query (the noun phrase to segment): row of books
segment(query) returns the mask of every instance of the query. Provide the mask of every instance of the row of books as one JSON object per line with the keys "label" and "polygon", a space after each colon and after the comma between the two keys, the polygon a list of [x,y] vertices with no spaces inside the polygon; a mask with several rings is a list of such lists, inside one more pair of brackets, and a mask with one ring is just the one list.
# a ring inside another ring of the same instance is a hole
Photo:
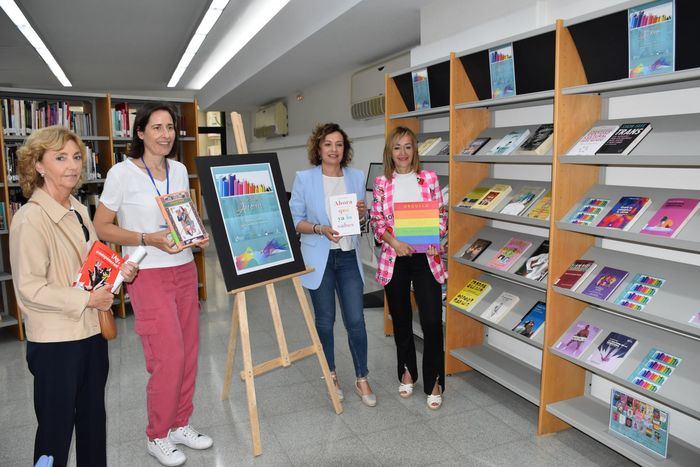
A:
{"label": "row of books", "polygon": [[417,151],[419,156],[436,156],[449,155],[450,146],[448,141],[443,140],[442,137],[429,137],[422,141],[419,141]]}
{"label": "row of books", "polygon": [[66,101],[51,102],[46,100],[31,100],[3,98],[0,102],[2,117],[4,124],[3,133],[7,136],[26,136],[38,129],[53,125],[66,126],[80,136],[94,135],[94,129],[90,103],[86,102],[75,105]]}
{"label": "row of books", "polygon": [[[510,270],[514,265],[534,244],[530,241],[513,237],[503,246],[499,249],[485,265],[505,272]],[[514,273],[529,279],[537,281],[544,281],[548,274],[549,240],[543,240],[530,256]],[[478,238],[471,244],[465,247],[458,257],[465,260],[474,262],[492,243],[490,240]]]}
{"label": "row of books", "polygon": [[[551,212],[551,191],[544,187],[527,185],[523,187],[510,197],[508,203],[497,212],[505,214],[523,216],[534,219],[548,220]],[[502,201],[508,197],[512,191],[512,186],[505,184],[497,184],[490,186],[479,186],[466,195],[457,206],[486,211],[495,211]]]}
{"label": "row of books", "polygon": [[[8,145],[4,148],[5,152],[5,159],[7,178],[8,183],[15,183],[19,182],[18,162],[17,152],[18,146]],[[96,180],[102,178],[101,174],[98,169],[99,154],[95,152],[90,145],[86,145],[86,165],[84,177],[84,180]]]}
{"label": "row of books", "polygon": [[[511,131],[502,138],[488,151],[482,154],[489,155],[544,155],[551,149],[553,141],[553,134],[554,128],[552,124],[541,124],[533,133],[528,129],[522,129]],[[491,137],[478,137],[466,146],[461,152],[462,155],[476,155],[490,141]]]}
{"label": "row of books", "polygon": [[[128,102],[122,102],[115,105],[111,111],[112,115],[112,125],[113,135],[116,137],[124,137],[129,138],[133,137],[134,123],[136,114],[138,109],[132,105],[130,106]],[[177,120],[176,125],[179,130],[179,136],[186,136],[185,125],[185,118],[181,115],[177,115]]]}

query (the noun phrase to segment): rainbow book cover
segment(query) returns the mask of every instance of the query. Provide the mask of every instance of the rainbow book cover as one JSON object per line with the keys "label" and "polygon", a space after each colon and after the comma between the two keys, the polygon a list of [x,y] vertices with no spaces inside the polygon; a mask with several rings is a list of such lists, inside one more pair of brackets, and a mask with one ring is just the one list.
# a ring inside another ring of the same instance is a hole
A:
{"label": "rainbow book cover", "polygon": [[666,281],[664,279],[644,274],[636,274],[634,278],[616,300],[617,304],[635,311],[641,311],[652,299],[659,291]]}
{"label": "rainbow book cover", "polygon": [[426,201],[422,202],[406,202],[394,203],[394,233],[397,239],[410,245],[419,253],[425,253],[430,245],[439,247],[440,243],[440,230],[439,207],[438,201]]}
{"label": "rainbow book cover", "polygon": [[667,380],[682,361],[682,358],[670,354],[662,351],[656,348],[652,348],[627,380],[645,390],[652,392],[658,392],[661,387]]}

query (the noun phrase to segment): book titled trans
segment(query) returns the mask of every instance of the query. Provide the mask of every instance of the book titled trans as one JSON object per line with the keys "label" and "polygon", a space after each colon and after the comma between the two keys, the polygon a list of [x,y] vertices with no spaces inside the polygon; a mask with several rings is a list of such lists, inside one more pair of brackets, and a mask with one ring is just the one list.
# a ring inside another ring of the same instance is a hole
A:
{"label": "book titled trans", "polygon": [[514,59],[512,42],[495,48],[489,49],[489,57],[491,89],[492,98],[502,98],[516,95],[516,88],[514,68]]}
{"label": "book titled trans", "polygon": [[661,0],[628,9],[629,57],[629,78],[634,78],[674,71],[674,57],[675,41],[674,0]]}

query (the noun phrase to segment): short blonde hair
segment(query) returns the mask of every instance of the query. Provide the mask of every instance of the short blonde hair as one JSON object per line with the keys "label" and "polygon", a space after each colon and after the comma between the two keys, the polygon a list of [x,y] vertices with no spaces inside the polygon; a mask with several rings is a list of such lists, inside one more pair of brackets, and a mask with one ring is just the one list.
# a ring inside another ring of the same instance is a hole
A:
{"label": "short blonde hair", "polygon": [[398,126],[389,133],[386,139],[383,157],[384,173],[387,180],[391,180],[396,167],[392,155],[393,147],[399,139],[407,135],[411,138],[413,149],[413,157],[411,163],[411,170],[417,174],[420,170],[420,159],[418,153],[416,134],[410,129],[402,126]]}
{"label": "short blonde hair", "polygon": [[22,146],[17,150],[19,181],[23,194],[27,198],[31,197],[35,189],[44,185],[44,180],[36,169],[36,163],[41,161],[47,150],[59,151],[69,141],[73,141],[78,145],[82,158],[82,168],[80,176],[75,188],[74,194],[82,184],[83,172],[86,166],[86,148],[80,137],[70,130],[62,126],[55,125],[33,131],[27,138]]}

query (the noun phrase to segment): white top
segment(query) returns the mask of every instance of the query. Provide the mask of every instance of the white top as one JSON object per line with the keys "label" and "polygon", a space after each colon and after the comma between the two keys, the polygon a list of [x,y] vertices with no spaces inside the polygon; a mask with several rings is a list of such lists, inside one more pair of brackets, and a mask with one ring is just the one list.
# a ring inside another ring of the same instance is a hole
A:
{"label": "white top", "polygon": [[[347,191],[344,176],[338,177],[333,177],[322,175],[323,179],[326,212],[329,219],[331,219],[330,197],[334,196],[347,194]],[[338,243],[330,242],[330,249],[341,249],[344,251],[349,251],[353,249],[349,236],[342,236]]]}
{"label": "white top", "polygon": [[[117,217],[120,227],[130,231],[152,233],[166,229],[167,225],[155,200],[158,194],[149,176],[143,171],[129,158],[112,167],[108,172],[100,200],[107,208],[117,213]],[[176,254],[169,254],[155,247],[147,246],[147,254],[139,266],[142,269],[147,269],[178,266],[194,260],[190,247]],[[186,167],[182,163],[168,158],[170,185],[170,193],[189,189],[189,181]],[[166,180],[161,181],[154,179],[157,187],[161,194],[166,194]],[[132,255],[138,246],[124,246],[122,253]]]}
{"label": "white top", "polygon": [[422,197],[421,188],[418,183],[416,172],[412,172],[405,174],[401,174],[394,172],[393,176],[394,178],[394,189],[393,202],[418,202],[422,201]]}

